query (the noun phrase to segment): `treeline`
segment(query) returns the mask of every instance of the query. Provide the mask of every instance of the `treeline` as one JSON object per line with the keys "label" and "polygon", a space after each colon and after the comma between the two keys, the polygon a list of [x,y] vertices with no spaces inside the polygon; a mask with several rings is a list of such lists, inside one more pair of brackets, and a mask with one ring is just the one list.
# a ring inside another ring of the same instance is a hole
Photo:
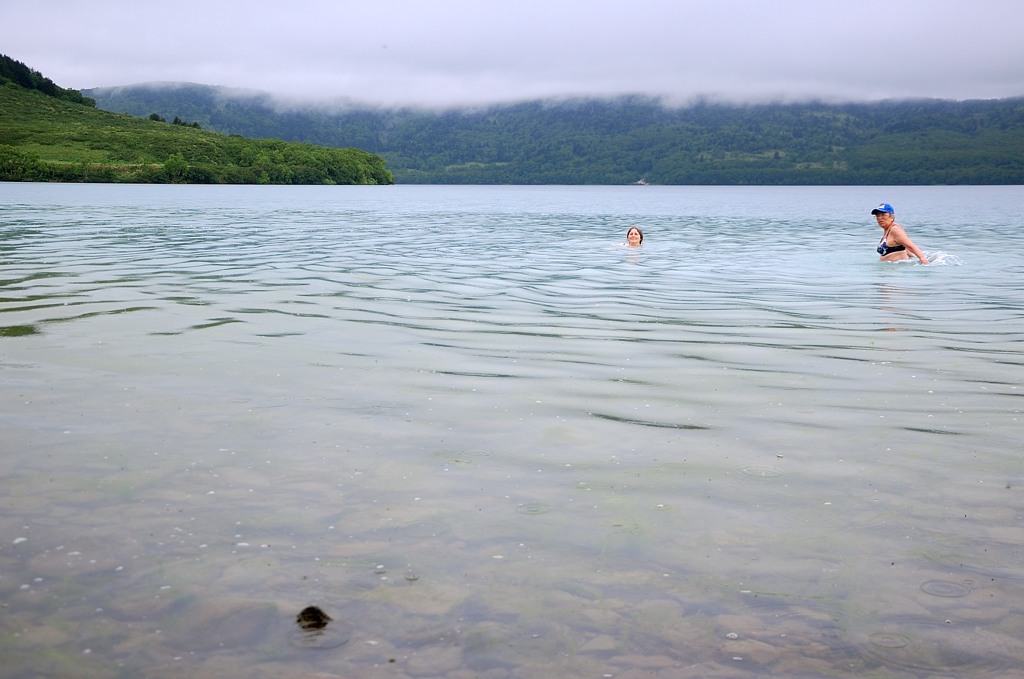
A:
{"label": "treeline", "polygon": [[[200,124],[197,122],[193,122],[189,123],[175,116],[171,124],[191,127],[195,129],[202,129]],[[157,122],[166,122],[168,121],[157,113],[153,113],[147,119]]]}
{"label": "treeline", "polygon": [[205,128],[249,136],[266,136],[336,146],[355,146],[385,157],[398,183],[617,184],[645,181],[657,184],[1024,184],[1024,99],[961,101],[931,100],[836,104],[825,103],[733,105],[706,102],[671,108],[654,99],[639,97],[562,101],[541,101],[474,109],[438,111],[404,109],[285,107],[270,96],[189,84],[158,86],[134,86],[86,91],[103,108],[144,116],[153,110],[200,122]]}
{"label": "treeline", "polygon": [[96,101],[83,95],[79,90],[61,88],[48,78],[21,62],[0,53],[0,85],[9,82],[26,89],[37,90],[48,96],[87,106],[96,107]]}
{"label": "treeline", "polygon": [[[312,145],[274,140],[250,140],[239,137],[224,137],[223,143],[194,145],[173,140],[168,144],[155,144],[141,153],[133,154],[132,145],[126,144],[119,153],[96,159],[58,160],[44,159],[39,153],[3,143],[4,134],[0,133],[0,181],[127,183],[343,185],[392,185],[394,181],[382,158],[354,149],[329,149]],[[103,135],[109,140],[119,138],[126,141],[126,136],[108,134],[108,129]]]}
{"label": "treeline", "polygon": [[0,84],[0,181],[122,182],[143,183],[265,184],[391,184],[395,183],[382,157],[355,148],[336,148],[272,139],[249,139],[200,129],[198,124],[179,122],[171,124],[103,111],[75,101],[59,88],[57,95],[47,94],[47,87],[39,87],[40,77],[34,81],[37,86],[27,87],[9,78]]}

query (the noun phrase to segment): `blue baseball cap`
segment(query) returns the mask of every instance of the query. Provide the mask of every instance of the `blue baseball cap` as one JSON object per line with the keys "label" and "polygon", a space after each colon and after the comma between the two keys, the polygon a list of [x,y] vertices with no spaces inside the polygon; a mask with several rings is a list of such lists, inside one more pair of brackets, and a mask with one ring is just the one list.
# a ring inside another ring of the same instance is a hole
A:
{"label": "blue baseball cap", "polygon": [[886,203],[882,203],[872,210],[870,214],[875,215],[881,213],[885,213],[894,214],[894,209],[890,204]]}

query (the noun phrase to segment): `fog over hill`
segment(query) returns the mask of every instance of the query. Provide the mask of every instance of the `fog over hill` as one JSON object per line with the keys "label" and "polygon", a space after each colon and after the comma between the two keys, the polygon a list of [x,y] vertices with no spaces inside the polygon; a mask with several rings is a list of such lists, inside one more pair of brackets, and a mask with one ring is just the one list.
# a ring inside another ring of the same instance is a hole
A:
{"label": "fog over hill", "polygon": [[205,128],[248,137],[269,137],[363,150],[385,157],[398,183],[508,183],[621,184],[642,181],[664,184],[847,184],[1024,183],[1024,98],[980,101],[907,100],[860,103],[727,104],[704,101],[685,106],[672,106],[657,98],[641,96],[548,99],[510,104],[442,109],[364,106],[348,100],[303,105],[265,92],[187,83],[153,83],[82,91],[102,108],[143,117],[153,114],[199,124]]}
{"label": "fog over hill", "polygon": [[255,5],[245,0],[219,0],[195,9],[171,3],[146,3],[111,0],[54,3],[35,0],[4,0],[0,5],[0,46],[66,86],[80,89],[140,82],[185,81],[264,90],[299,101],[335,102],[341,99],[372,106],[446,108],[511,104],[556,98],[610,98],[635,95],[654,97],[677,106],[701,100],[720,103],[868,102],[899,98],[988,99],[1024,95],[1024,41],[1020,40],[1024,3],[999,0],[873,0],[818,2],[806,0],[648,0],[640,4],[608,0],[520,0],[509,2],[392,0],[384,4],[306,0]]}

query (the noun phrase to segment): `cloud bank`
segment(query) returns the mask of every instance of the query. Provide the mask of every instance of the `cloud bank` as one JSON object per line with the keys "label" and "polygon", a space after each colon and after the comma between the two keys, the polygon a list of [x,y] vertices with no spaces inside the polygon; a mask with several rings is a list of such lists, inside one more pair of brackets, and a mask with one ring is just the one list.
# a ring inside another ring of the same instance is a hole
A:
{"label": "cloud bank", "polygon": [[261,90],[304,101],[348,100],[381,105],[464,106],[554,97],[647,94],[678,104],[700,97],[726,101],[873,100],[892,98],[1004,98],[1024,95],[1024,42],[1018,34],[1024,22],[1024,4],[1013,1],[977,0],[969,5],[953,0],[834,0],[652,0],[641,4],[593,0],[523,0],[489,3],[469,0],[257,3],[230,0],[199,5],[108,0],[6,0],[0,7],[0,50],[65,86],[77,89],[158,81],[180,81]]}

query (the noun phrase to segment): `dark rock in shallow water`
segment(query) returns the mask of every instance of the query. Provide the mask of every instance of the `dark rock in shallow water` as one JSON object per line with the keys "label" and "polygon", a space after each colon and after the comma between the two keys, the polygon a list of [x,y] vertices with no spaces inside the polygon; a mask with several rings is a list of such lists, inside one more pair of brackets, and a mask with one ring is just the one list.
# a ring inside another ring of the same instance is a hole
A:
{"label": "dark rock in shallow water", "polygon": [[328,630],[328,625],[333,619],[317,606],[308,606],[296,616],[296,622],[299,628],[289,635],[289,643],[297,648],[318,649],[325,649],[334,648],[347,642],[351,634],[351,626],[341,622],[335,623]]}
{"label": "dark rock in shallow water", "polygon": [[332,618],[318,607],[314,606],[308,606],[299,613],[296,618],[297,624],[304,630],[313,630],[325,628],[332,619]]}

